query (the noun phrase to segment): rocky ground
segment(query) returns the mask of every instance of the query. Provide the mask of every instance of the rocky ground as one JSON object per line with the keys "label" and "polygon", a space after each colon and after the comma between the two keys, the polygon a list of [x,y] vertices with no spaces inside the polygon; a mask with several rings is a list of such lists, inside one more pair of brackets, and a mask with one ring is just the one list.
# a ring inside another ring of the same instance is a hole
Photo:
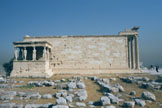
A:
{"label": "rocky ground", "polygon": [[149,108],[162,108],[162,75],[157,74],[155,75],[146,73],[140,74],[103,74],[94,76],[72,75],[56,75],[49,79],[37,78],[8,78],[0,77],[0,108],[92,108],[90,107],[99,108],[142,108],[140,107]]}

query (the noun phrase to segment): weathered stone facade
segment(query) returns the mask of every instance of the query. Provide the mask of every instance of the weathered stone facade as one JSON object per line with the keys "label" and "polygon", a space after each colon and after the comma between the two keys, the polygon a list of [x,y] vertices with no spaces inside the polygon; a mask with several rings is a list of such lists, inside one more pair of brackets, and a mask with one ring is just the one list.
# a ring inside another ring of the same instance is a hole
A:
{"label": "weathered stone facade", "polygon": [[138,37],[137,26],[132,29],[121,32],[117,35],[103,35],[93,36],[95,35],[89,36],[62,36],[40,37],[35,37],[25,36],[23,42],[14,42],[15,52],[15,57],[13,71],[11,76],[20,76],[27,77],[31,76],[36,77],[49,77],[55,74],[63,74],[67,73],[82,74],[91,74],[121,72],[130,72],[139,70],[139,62],[138,41]]}

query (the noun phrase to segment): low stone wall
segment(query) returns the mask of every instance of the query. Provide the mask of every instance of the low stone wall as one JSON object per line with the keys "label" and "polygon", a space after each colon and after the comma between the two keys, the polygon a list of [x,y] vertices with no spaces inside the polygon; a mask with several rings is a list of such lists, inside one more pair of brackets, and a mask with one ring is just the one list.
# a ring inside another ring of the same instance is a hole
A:
{"label": "low stone wall", "polygon": [[53,73],[49,68],[48,66],[50,65],[46,62],[44,61],[14,61],[13,64],[13,70],[11,74],[11,77],[50,77],[54,74]]}

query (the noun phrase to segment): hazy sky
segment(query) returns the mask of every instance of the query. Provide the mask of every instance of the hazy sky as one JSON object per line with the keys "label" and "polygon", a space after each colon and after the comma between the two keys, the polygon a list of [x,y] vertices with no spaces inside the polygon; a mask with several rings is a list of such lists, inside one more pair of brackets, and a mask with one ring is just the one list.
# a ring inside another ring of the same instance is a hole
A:
{"label": "hazy sky", "polygon": [[0,0],[0,64],[12,58],[14,53],[12,43],[14,41],[22,41],[25,34],[33,36],[38,36],[61,35],[91,35],[106,34],[110,35],[112,34],[116,34],[126,28],[131,28],[136,25],[142,26],[139,30],[139,39],[140,57],[140,61],[147,65],[153,64],[154,65],[162,65],[162,0]]}

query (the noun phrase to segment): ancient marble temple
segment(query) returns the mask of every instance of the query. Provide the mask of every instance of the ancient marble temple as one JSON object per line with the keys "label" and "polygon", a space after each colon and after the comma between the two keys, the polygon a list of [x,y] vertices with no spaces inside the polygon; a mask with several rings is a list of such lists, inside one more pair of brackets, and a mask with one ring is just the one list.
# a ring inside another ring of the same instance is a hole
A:
{"label": "ancient marble temple", "polygon": [[139,61],[138,38],[138,31],[136,31],[140,28],[135,26],[131,29],[127,29],[123,32],[121,32],[117,35],[98,35],[76,36],[56,36],[32,37],[28,35],[24,37],[24,41],[17,42],[13,42],[14,48],[15,48],[14,55],[13,70],[11,74],[12,77],[50,77],[54,74],[92,74],[111,73],[134,72],[139,72]]}

